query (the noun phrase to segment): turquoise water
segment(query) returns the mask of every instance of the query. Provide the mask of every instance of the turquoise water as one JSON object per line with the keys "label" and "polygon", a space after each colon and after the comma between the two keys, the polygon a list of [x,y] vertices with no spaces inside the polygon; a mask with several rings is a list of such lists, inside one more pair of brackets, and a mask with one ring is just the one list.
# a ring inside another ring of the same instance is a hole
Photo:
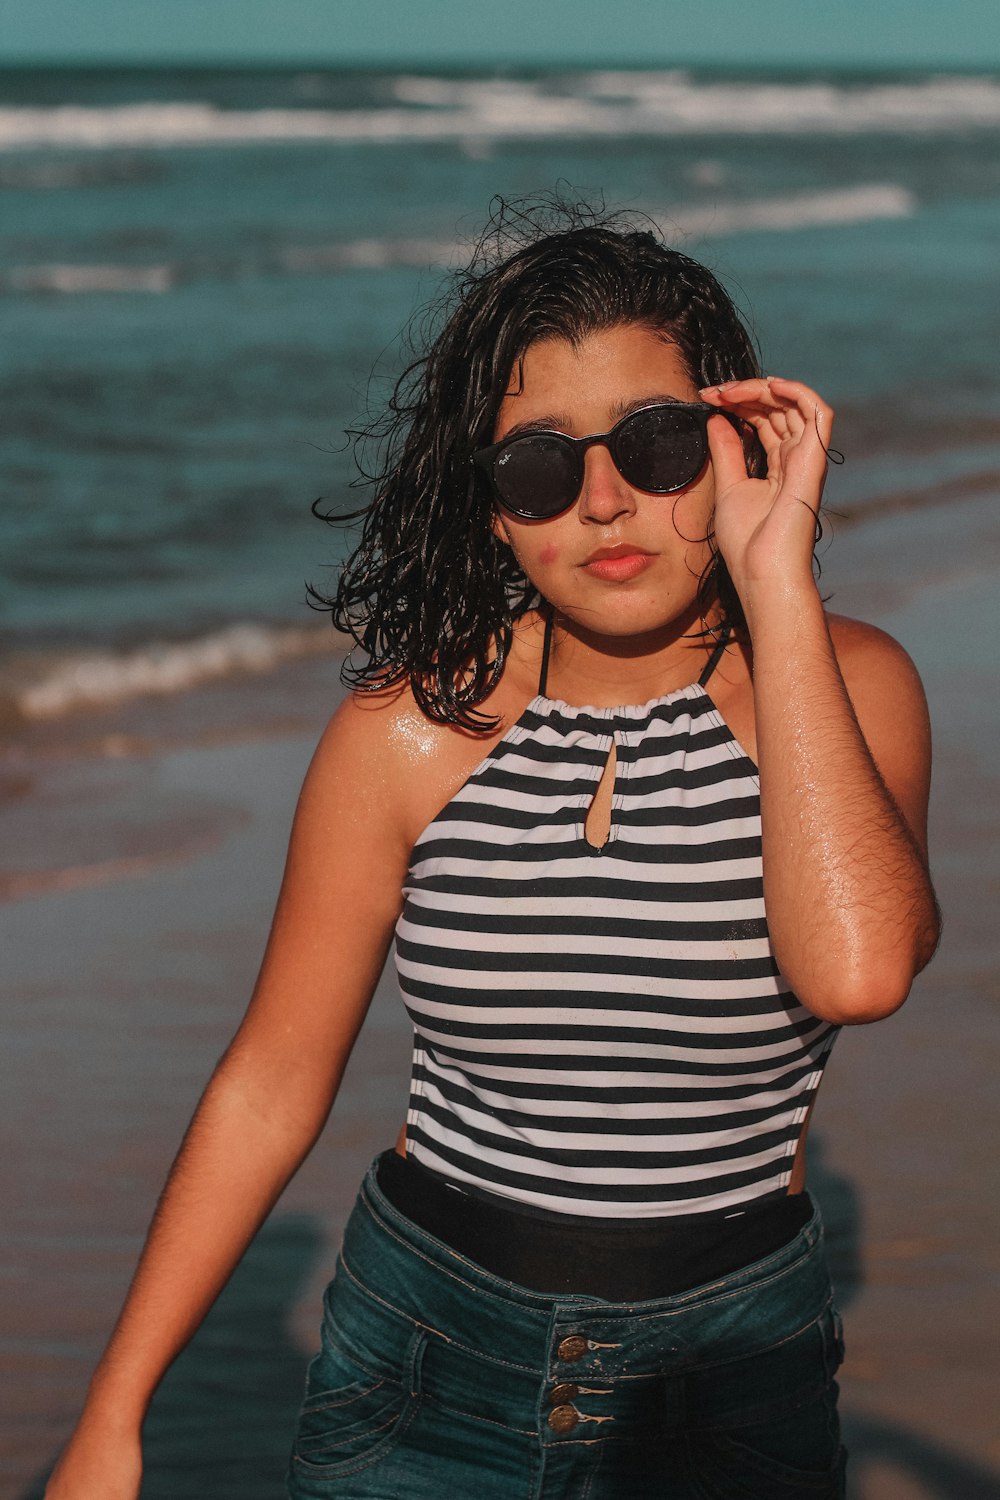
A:
{"label": "turquoise water", "polygon": [[0,483],[0,677],[22,690],[90,652],[107,660],[173,651],[176,687],[186,686],[191,645],[216,639],[224,663],[230,626],[249,621],[270,630],[309,623],[303,580],[321,578],[338,539],[309,516],[314,497],[344,498],[353,472],[342,431],[363,416],[372,365],[386,378],[398,360],[397,332],[473,237],[494,194],[530,194],[560,184],[656,215],[676,242],[720,271],[751,311],[769,369],[808,379],[836,404],[847,463],[831,481],[831,503],[853,510],[911,490],[930,505],[1000,469],[997,264],[1000,219],[1000,77],[582,74],[531,77],[108,72],[0,75]]}

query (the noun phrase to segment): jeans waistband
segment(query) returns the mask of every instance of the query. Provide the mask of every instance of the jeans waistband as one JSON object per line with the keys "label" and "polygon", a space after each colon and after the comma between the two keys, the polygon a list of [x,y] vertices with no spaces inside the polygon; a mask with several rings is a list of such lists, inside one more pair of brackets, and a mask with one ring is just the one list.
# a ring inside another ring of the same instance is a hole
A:
{"label": "jeans waistband", "polygon": [[344,1279],[372,1307],[378,1306],[397,1340],[404,1327],[425,1329],[456,1352],[463,1349],[504,1369],[535,1373],[552,1362],[570,1374],[596,1351],[604,1374],[634,1374],[642,1370],[646,1343],[662,1352],[664,1345],[674,1347],[679,1370],[692,1360],[704,1364],[706,1349],[711,1349],[710,1361],[721,1364],[771,1346],[775,1339],[775,1308],[780,1308],[782,1336],[789,1331],[789,1304],[804,1327],[830,1304],[831,1292],[818,1211],[792,1239],[775,1252],[736,1271],[675,1295],[642,1301],[615,1303],[589,1296],[547,1296],[502,1279],[467,1260],[411,1222],[384,1198],[372,1165],[345,1231],[341,1254]]}
{"label": "jeans waistband", "polygon": [[613,1302],[648,1300],[676,1294],[728,1274],[781,1248],[809,1221],[814,1210],[808,1194],[776,1194],[714,1212],[653,1218],[606,1220],[532,1210],[492,1194],[466,1191],[420,1164],[389,1149],[376,1160],[376,1180],[383,1195],[398,1212],[451,1249],[501,1279],[549,1295],[589,1295]]}

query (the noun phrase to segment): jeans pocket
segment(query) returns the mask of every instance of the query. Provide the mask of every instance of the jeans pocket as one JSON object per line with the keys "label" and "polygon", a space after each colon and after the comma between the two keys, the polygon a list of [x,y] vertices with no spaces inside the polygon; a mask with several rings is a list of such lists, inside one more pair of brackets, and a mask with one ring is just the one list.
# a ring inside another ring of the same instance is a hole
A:
{"label": "jeans pocket", "polygon": [[689,1453],[702,1500],[785,1500],[836,1500],[844,1494],[845,1453],[841,1445],[837,1408],[838,1388],[834,1376],[843,1352],[839,1315],[830,1303],[815,1321],[775,1347],[713,1370],[698,1399],[694,1390],[689,1415]]}
{"label": "jeans pocket", "polygon": [[292,1470],[303,1477],[328,1478],[353,1473],[377,1463],[396,1446],[419,1407],[417,1379],[425,1334],[417,1325],[378,1328],[377,1313],[369,1331],[378,1335],[367,1348],[363,1329],[357,1325],[356,1296],[345,1301],[328,1292],[327,1315],[323,1325],[322,1348],[310,1364],[292,1454]]}
{"label": "jeans pocket", "polygon": [[702,1500],[823,1500],[843,1500],[845,1479],[845,1454],[840,1442],[835,1388],[807,1405],[801,1406],[781,1417],[724,1432],[701,1434],[691,1443],[691,1454]]}

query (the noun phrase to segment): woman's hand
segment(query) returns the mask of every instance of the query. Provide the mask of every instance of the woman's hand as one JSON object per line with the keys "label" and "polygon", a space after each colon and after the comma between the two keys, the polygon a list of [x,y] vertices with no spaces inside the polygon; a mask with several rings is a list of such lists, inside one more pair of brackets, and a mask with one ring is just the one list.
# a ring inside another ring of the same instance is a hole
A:
{"label": "woman's hand", "polygon": [[136,1500],[140,1492],[143,1468],[139,1433],[135,1429],[107,1431],[85,1415],[49,1479],[43,1500]]}
{"label": "woman's hand", "polygon": [[751,611],[756,587],[813,587],[812,558],[819,510],[826,473],[833,418],[832,409],[807,385],[774,376],[726,383],[700,392],[703,401],[735,414],[755,429],[767,458],[767,475],[750,479],[740,438],[730,423],[709,421],[708,432],[716,488],[714,525],[717,543],[746,610]]}

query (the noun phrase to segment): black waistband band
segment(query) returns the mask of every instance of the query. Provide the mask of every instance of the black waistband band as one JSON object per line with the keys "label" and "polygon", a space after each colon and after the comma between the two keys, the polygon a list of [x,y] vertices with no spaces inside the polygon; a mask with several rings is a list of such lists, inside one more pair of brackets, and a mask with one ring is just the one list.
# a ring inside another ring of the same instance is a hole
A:
{"label": "black waistband band", "polygon": [[478,1190],[469,1191],[391,1149],[378,1158],[377,1183],[388,1201],[411,1222],[494,1275],[541,1294],[596,1296],[612,1302],[640,1301],[674,1295],[740,1269],[786,1245],[811,1218],[814,1206],[808,1194],[774,1195],[741,1208],[650,1219],[602,1220],[530,1209]]}

